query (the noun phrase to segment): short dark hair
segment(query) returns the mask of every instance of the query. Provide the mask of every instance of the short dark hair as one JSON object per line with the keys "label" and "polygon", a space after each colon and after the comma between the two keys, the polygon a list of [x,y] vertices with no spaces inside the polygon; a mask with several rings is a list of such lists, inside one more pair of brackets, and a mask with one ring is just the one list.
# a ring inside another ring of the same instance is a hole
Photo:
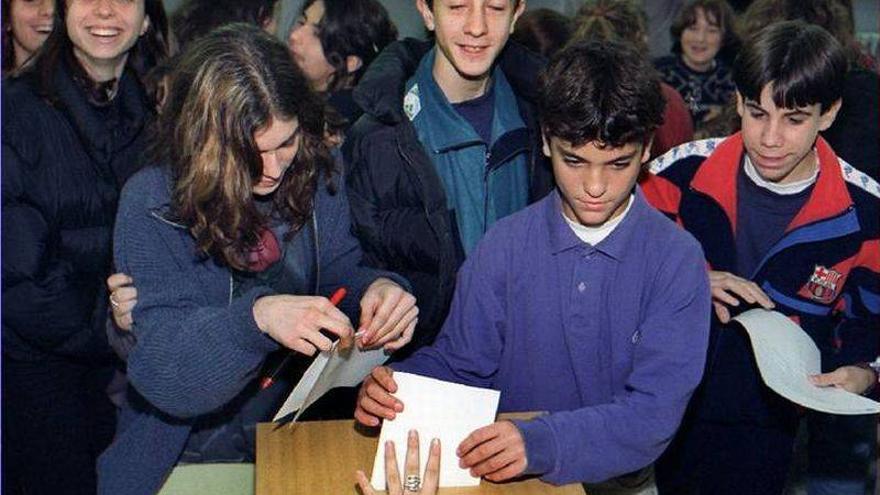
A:
{"label": "short dark hair", "polygon": [[763,88],[772,82],[773,100],[778,107],[789,108],[819,104],[823,113],[841,97],[847,66],[847,58],[841,45],[823,28],[800,21],[785,21],[768,26],[746,41],[734,63],[734,79],[739,93],[745,98],[757,101]]}
{"label": "short dark hair", "polygon": [[576,28],[573,39],[614,40],[630,43],[643,52],[648,53],[648,47],[645,40],[647,21],[647,17],[641,4],[635,0],[585,0],[575,16]]}
{"label": "short dark hair", "polygon": [[530,10],[523,14],[516,23],[514,31],[509,38],[548,58],[564,47],[571,37],[573,26],[572,19],[556,11],[545,8]]}
{"label": "short dark hair", "polygon": [[681,36],[683,31],[697,22],[697,9],[702,10],[708,19],[713,19],[723,33],[719,56],[727,56],[726,51],[737,50],[739,41],[735,30],[735,14],[726,0],[691,0],[683,6],[674,20],[670,28],[670,33],[672,41],[672,52],[678,54],[682,53]]}
{"label": "short dark hair", "polygon": [[557,137],[578,146],[593,140],[616,147],[635,142],[647,143],[655,129],[662,124],[665,101],[661,93],[659,77],[646,57],[631,46],[617,42],[581,41],[567,47],[552,59],[539,77],[538,111],[546,138]]}
{"label": "short dark hair", "polygon": [[231,23],[242,22],[251,24],[262,28],[273,17],[276,0],[187,0],[172,16],[172,25],[179,44],[182,50],[193,41],[209,33],[214,29]]}
{"label": "short dark hair", "polygon": [[[355,86],[365,70],[385,46],[397,39],[397,30],[390,18],[386,9],[376,0],[324,0],[324,14],[318,25],[318,35],[326,60],[335,70],[328,87],[331,91]],[[358,56],[362,61],[361,67],[353,73],[347,73],[347,56]],[[308,0],[303,6],[303,11],[317,0]]]}
{"label": "short dark hair", "polygon": [[863,62],[861,48],[855,36],[855,29],[852,5],[849,0],[756,0],[750,4],[741,18],[740,27],[740,34],[745,37],[751,36],[772,23],[785,20],[795,20],[800,19],[808,23],[817,25],[827,30],[843,47],[851,64],[858,65]]}

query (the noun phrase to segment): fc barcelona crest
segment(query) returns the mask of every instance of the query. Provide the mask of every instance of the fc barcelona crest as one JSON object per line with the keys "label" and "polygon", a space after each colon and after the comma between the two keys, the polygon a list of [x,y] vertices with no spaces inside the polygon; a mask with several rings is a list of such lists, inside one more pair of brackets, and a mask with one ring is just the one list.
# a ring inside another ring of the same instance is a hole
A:
{"label": "fc barcelona crest", "polygon": [[817,264],[814,271],[804,289],[808,296],[814,300],[824,304],[828,304],[832,302],[837,295],[839,282],[842,275],[841,273]]}

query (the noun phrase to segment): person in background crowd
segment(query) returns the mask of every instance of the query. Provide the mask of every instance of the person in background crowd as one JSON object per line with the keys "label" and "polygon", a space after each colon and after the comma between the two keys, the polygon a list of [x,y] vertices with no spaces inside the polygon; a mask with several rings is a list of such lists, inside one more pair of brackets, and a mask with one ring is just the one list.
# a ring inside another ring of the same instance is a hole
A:
{"label": "person in background crowd", "polygon": [[352,91],[373,60],[388,44],[397,39],[397,31],[384,7],[376,0],[308,0],[290,32],[288,39],[289,50],[296,63],[305,74],[314,90],[325,94],[333,111],[328,117],[330,128],[329,133],[336,143],[341,142],[348,127],[361,116],[362,111],[352,98]]}
{"label": "person in background crowd", "polygon": [[800,19],[824,28],[839,42],[846,52],[849,65],[842,96],[842,106],[833,125],[822,134],[840,158],[863,171],[876,180],[880,180],[880,94],[880,80],[873,60],[863,52],[854,35],[854,25],[851,2],[839,0],[756,0],[742,17],[742,34],[749,35],[776,21]]}
{"label": "person in background crowd", "polygon": [[207,34],[212,30],[227,24],[238,22],[248,23],[259,27],[269,33],[274,35],[277,29],[276,8],[278,0],[186,0],[174,14],[170,20],[178,43],[182,50],[195,40]]}
{"label": "person in background crowd", "polygon": [[682,0],[641,0],[642,6],[648,20],[646,24],[648,36],[648,45],[651,58],[657,58],[669,55],[671,53],[672,41],[669,35],[670,28],[685,1]]}
{"label": "person in background crowd", "polygon": [[686,144],[655,160],[643,185],[648,200],[700,240],[710,272],[714,311],[706,376],[694,397],[675,440],[657,463],[657,485],[661,494],[776,495],[783,494],[800,417],[805,415],[809,433],[809,494],[872,494],[867,472],[875,460],[876,416],[839,416],[803,409],[770,390],[761,380],[748,337],[729,320],[738,313],[755,306],[776,310],[796,321],[813,340],[821,353],[823,374],[811,377],[817,386],[835,386],[858,394],[872,389],[878,378],[867,364],[877,357],[880,302],[880,185],[855,168],[839,160],[820,132],[830,128],[840,108],[847,62],[843,47],[822,28],[799,21],[775,22],[747,40],[734,66],[741,132],[727,138]]}
{"label": "person in background crowd", "polygon": [[[575,21],[576,29],[572,38],[575,42],[581,40],[614,40],[630,44],[641,53],[648,53],[646,23],[645,14],[637,0],[586,0],[579,11]],[[673,147],[692,140],[694,136],[693,123],[687,106],[679,93],[666,83],[661,82],[661,88],[666,104],[664,109],[663,122],[654,133],[651,151],[651,158],[661,155]]]}
{"label": "person in background crowd", "polygon": [[[131,331],[137,340],[127,357],[129,387],[115,440],[99,459],[99,493],[109,495],[150,494],[200,473],[209,483],[228,479],[230,484],[209,493],[252,493],[256,423],[270,419],[294,386],[293,366],[276,375],[277,383],[262,389],[259,379],[273,375],[290,351],[307,356],[330,349],[331,341],[321,330],[341,338],[343,346],[351,344],[353,329],[348,316],[360,313],[358,345],[395,350],[409,342],[419,313],[413,296],[404,289],[406,281],[393,274],[360,266],[361,248],[350,232],[349,209],[339,167],[324,142],[323,103],[293,62],[285,46],[254,25],[234,24],[214,30],[193,42],[181,56],[170,79],[168,98],[158,123],[149,166],[130,179],[122,192],[114,237],[115,266],[131,276],[138,292]],[[350,293],[337,309],[325,296],[344,285]],[[191,464],[216,464],[207,470],[186,469]]]}
{"label": "person in background crowd", "polygon": [[381,419],[392,419],[408,406],[392,395],[397,388],[391,369],[501,391],[499,411],[548,411],[528,421],[502,420],[475,430],[455,449],[460,465],[475,475],[496,483],[524,475],[536,475],[553,484],[588,482],[587,494],[633,494],[651,479],[649,466],[670,442],[702,373],[709,331],[710,293],[703,255],[696,240],[649,205],[636,184],[649,156],[651,135],[661,121],[664,102],[659,90],[659,79],[646,57],[627,44],[583,41],[567,47],[551,60],[540,78],[538,106],[543,134],[543,152],[550,157],[558,189],[536,203],[495,223],[461,267],[450,314],[435,342],[400,362],[374,369],[362,386],[355,418],[364,425],[377,426]]}
{"label": "person in background crowd", "polygon": [[670,31],[673,41],[673,55],[659,58],[654,62],[663,80],[681,94],[689,108],[697,134],[706,124],[719,115],[723,106],[731,101],[735,89],[728,63],[735,54],[738,41],[734,31],[734,13],[725,0],[692,0],[683,6]]}
{"label": "person in background crowd", "polygon": [[493,222],[518,210],[550,189],[549,169],[540,151],[540,132],[532,110],[536,77],[545,60],[518,44],[506,42],[525,5],[519,0],[466,0],[460,2],[416,0],[426,26],[435,33],[433,42],[406,40],[390,44],[365,73],[353,94],[365,113],[352,128],[349,142],[344,149],[351,165],[348,182],[355,228],[370,264],[395,271],[410,279],[421,308],[420,325],[409,351],[432,341],[446,316],[459,266]]}
{"label": "person in background crowd", "polygon": [[105,392],[117,365],[105,335],[107,297],[103,282],[110,270],[111,235],[119,194],[125,180],[140,167],[144,136],[152,116],[152,105],[146,98],[140,78],[167,54],[168,31],[163,6],[160,0],[109,1],[71,0],[57,3],[51,34],[31,65],[2,85],[2,390],[2,438],[4,494],[33,493],[95,494],[95,458],[112,440],[116,413]]}
{"label": "person in background crowd", "polygon": [[2,0],[2,72],[4,76],[20,68],[32,58],[48,37],[52,30],[55,5],[55,0]]}
{"label": "person in background crowd", "polygon": [[571,18],[551,9],[543,8],[526,11],[517,21],[511,39],[521,44],[548,59],[564,47],[569,40],[573,30],[573,23]]}

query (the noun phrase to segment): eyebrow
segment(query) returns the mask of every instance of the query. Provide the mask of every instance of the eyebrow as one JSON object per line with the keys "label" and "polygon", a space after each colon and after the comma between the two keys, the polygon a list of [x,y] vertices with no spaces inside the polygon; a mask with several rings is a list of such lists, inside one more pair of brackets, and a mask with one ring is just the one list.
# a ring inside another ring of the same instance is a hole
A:
{"label": "eyebrow", "polygon": [[[808,117],[812,115],[812,112],[805,110],[801,108],[797,108],[793,109],[785,109],[784,115],[789,117],[794,116],[800,116],[800,115]],[[764,113],[768,113],[760,104],[752,100],[747,100],[745,105],[751,109],[760,111]]]}
{"label": "eyebrow", "polygon": [[288,138],[276,147],[268,149],[260,149],[258,146],[258,152],[263,153],[270,151],[273,151],[291,144],[296,138],[300,131],[300,127],[297,127],[294,131],[289,138]]}
{"label": "eyebrow", "polygon": [[[637,151],[634,151],[618,156],[604,162],[604,164],[608,164],[615,163],[623,161],[630,161],[637,153]],[[587,162],[587,160],[583,157],[574,153],[564,150],[560,150],[564,157],[568,158],[572,158],[582,162]]]}

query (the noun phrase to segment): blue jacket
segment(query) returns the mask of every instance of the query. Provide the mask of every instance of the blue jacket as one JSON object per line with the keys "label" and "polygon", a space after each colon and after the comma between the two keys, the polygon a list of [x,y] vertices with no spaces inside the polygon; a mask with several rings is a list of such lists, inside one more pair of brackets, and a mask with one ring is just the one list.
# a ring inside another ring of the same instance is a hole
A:
{"label": "blue jacket", "polygon": [[702,374],[709,329],[710,296],[703,255],[696,241],[649,206],[638,191],[632,207],[618,227],[595,247],[581,241],[562,217],[561,202],[556,193],[499,222],[489,231],[460,270],[451,312],[434,344],[393,365],[395,369],[501,391],[499,411],[547,411],[551,413],[519,424],[525,443],[529,474],[539,474],[550,483],[597,482],[638,470],[652,463],[670,442],[680,422],[687,403]]}
{"label": "blue jacket", "polygon": [[[821,350],[824,371],[829,371],[843,365],[872,360],[877,356],[880,340],[880,186],[866,175],[838,159],[825,141],[819,137],[816,144],[819,163],[819,175],[808,200],[753,274],[739,274],[758,284],[776,304],[776,309],[799,323]],[[681,145],[652,162],[652,173],[643,184],[646,195],[655,206],[679,223],[700,241],[711,269],[737,273],[735,231],[737,212],[736,178],[742,163],[744,149],[741,135],[736,134],[724,140],[711,139]],[[697,416],[716,421],[743,421],[766,425],[778,425],[788,421],[795,412],[791,403],[766,392],[753,361],[751,347],[744,333],[727,327],[714,318],[705,382],[695,397],[694,406]]]}
{"label": "blue jacket", "polygon": [[[363,245],[367,261],[372,265],[400,273],[412,283],[414,292],[420,303],[419,327],[411,347],[417,347],[432,341],[447,314],[457,271],[464,257],[456,221],[449,212],[447,193],[431,158],[435,150],[429,149],[419,140],[417,130],[404,111],[406,83],[415,73],[421,60],[434,44],[408,39],[391,44],[376,58],[355,89],[354,97],[365,113],[351,129],[351,139],[345,143],[346,163],[352,164],[347,176],[355,232]],[[512,139],[505,139],[511,150],[521,154],[525,146],[531,201],[541,198],[550,190],[552,183],[551,170],[541,151],[540,131],[531,104],[536,98],[537,74],[545,61],[521,46],[509,41],[498,58],[497,66],[505,75],[516,97],[517,110],[526,127]],[[492,152],[500,165],[511,155]]]}
{"label": "blue jacket", "polygon": [[[232,272],[211,260],[196,256],[195,242],[186,228],[166,219],[170,195],[168,172],[153,166],[136,174],[123,189],[116,225],[114,252],[117,269],[131,275],[137,283],[139,301],[133,312],[137,342],[128,357],[129,390],[114,442],[99,459],[99,493],[116,495],[156,493],[175,464],[196,420],[225,406],[254,383],[265,357],[280,346],[258,329],[251,310],[257,298],[274,293],[267,287],[256,286],[234,298]],[[342,284],[351,290],[341,309],[354,314],[366,286],[381,275],[406,283],[397,276],[359,266],[361,252],[358,242],[350,233],[349,207],[342,187],[333,195],[320,183],[316,197],[313,221],[304,228],[314,229],[315,265],[305,269],[315,272],[317,294],[327,295]]]}

